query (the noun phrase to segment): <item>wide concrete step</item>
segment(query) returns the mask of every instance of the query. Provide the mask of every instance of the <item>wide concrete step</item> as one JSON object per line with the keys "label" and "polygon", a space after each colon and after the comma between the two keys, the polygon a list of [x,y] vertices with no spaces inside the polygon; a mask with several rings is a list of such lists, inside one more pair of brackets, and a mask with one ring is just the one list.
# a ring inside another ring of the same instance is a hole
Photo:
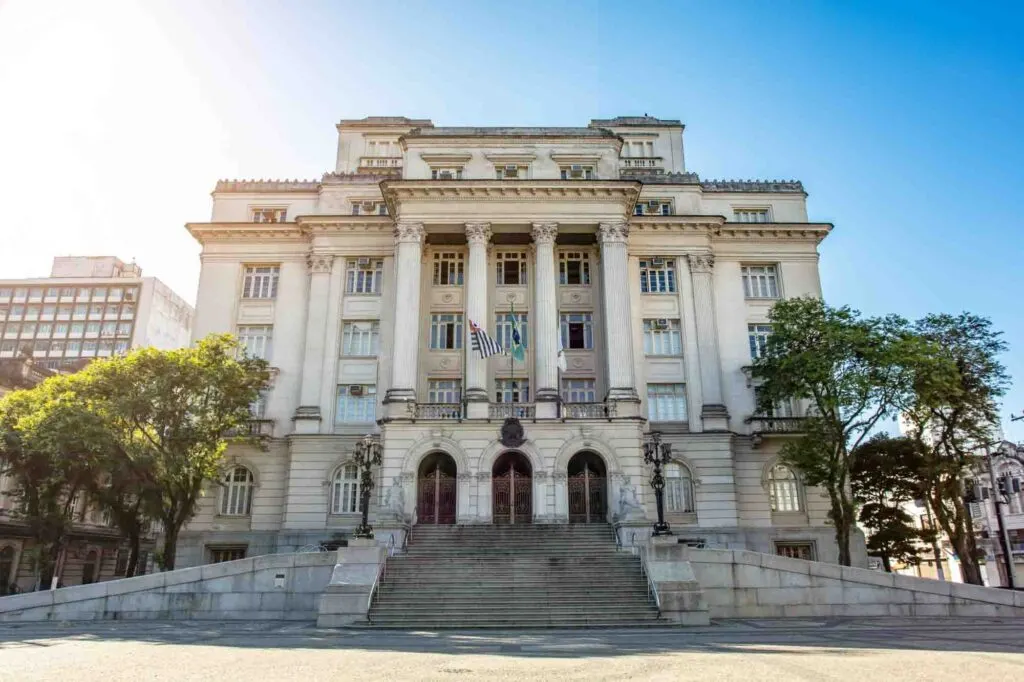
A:
{"label": "wide concrete step", "polygon": [[570,582],[558,584],[547,581],[501,582],[461,586],[457,583],[422,581],[385,582],[379,587],[381,594],[404,594],[409,589],[426,596],[482,595],[499,592],[519,597],[528,595],[545,598],[554,595],[569,595],[578,596],[597,595],[606,596],[635,593],[647,593],[648,583],[642,580],[631,581],[609,581],[586,587],[580,587]]}
{"label": "wide concrete step", "polygon": [[655,614],[642,617],[626,618],[614,618],[599,616],[560,616],[554,617],[545,615],[532,617],[445,617],[408,619],[398,616],[371,617],[366,627],[385,629],[430,629],[443,630],[466,629],[535,629],[558,628],[636,628],[649,627],[654,628],[672,626],[671,622]]}
{"label": "wide concrete step", "polygon": [[[532,608],[536,608],[536,604],[527,597],[534,596],[542,600],[541,608],[549,609],[556,608],[584,608],[580,605],[597,601],[588,595],[550,594],[546,595],[514,594],[495,595],[487,594],[440,595],[436,596],[422,595],[412,596],[399,593],[379,593],[373,603],[379,607],[394,606],[406,606],[420,608],[463,608],[470,610],[501,608],[529,602]],[[615,603],[617,608],[630,605],[647,605],[649,601],[646,591],[628,591],[618,593],[620,598]]]}

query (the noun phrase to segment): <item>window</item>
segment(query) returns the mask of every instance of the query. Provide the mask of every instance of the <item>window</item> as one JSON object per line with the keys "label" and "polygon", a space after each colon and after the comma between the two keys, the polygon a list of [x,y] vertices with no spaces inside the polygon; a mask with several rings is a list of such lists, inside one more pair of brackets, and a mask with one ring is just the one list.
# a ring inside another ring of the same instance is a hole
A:
{"label": "window", "polygon": [[246,355],[252,358],[270,359],[270,352],[275,328],[269,325],[250,325],[238,327],[238,341]]}
{"label": "window", "polygon": [[252,222],[257,223],[274,223],[285,222],[287,212],[287,208],[278,208],[263,207],[252,209]]}
{"label": "window", "polygon": [[634,207],[634,215],[641,216],[654,216],[658,215],[665,216],[673,215],[672,204],[670,200],[652,199],[637,202]]}
{"label": "window", "polygon": [[589,350],[593,348],[592,313],[568,313],[561,315],[561,337],[563,348],[568,349],[578,349]]}
{"label": "window", "polygon": [[70,336],[77,337],[83,336],[85,327],[84,323],[72,323],[70,326]]}
{"label": "window", "polygon": [[102,319],[104,310],[104,306],[101,304],[94,304],[89,306],[89,312],[88,319]]}
{"label": "window", "polygon": [[128,340],[116,340],[114,344],[114,354],[123,354],[127,352],[128,348]]}
{"label": "window", "polygon": [[20,320],[24,317],[25,307],[22,305],[12,305],[11,307],[9,319],[12,320]]}
{"label": "window", "polygon": [[769,208],[742,208],[733,210],[735,222],[754,223],[766,223],[770,222]]}
{"label": "window", "polygon": [[111,302],[120,302],[123,297],[123,289],[119,287],[113,287],[109,290],[108,301]]}
{"label": "window", "polygon": [[442,350],[461,349],[463,345],[463,314],[432,314],[431,319],[430,346],[431,350]]}
{"label": "window", "polygon": [[267,395],[267,391],[260,391],[254,401],[249,404],[249,415],[254,419],[264,419],[266,413]]}
{"label": "window", "polygon": [[648,384],[647,389],[648,411],[648,417],[651,422],[687,421],[687,415],[685,385],[681,383],[671,383],[669,384]]}
{"label": "window", "polygon": [[28,295],[28,291],[27,288],[15,288],[13,292],[13,299],[17,301],[25,301]]}
{"label": "window", "polygon": [[81,351],[81,341],[72,340],[67,342],[65,354],[66,357],[70,356],[71,357],[78,356]]}
{"label": "window", "polygon": [[439,286],[462,286],[464,277],[464,258],[462,253],[452,252],[439,252],[433,254],[433,284]]}
{"label": "window", "polygon": [[46,320],[53,320],[55,316],[56,306],[52,304],[42,306],[41,319]]}
{"label": "window", "polygon": [[222,477],[222,486],[220,492],[220,514],[227,516],[248,516],[251,512],[252,495],[254,484],[253,476],[250,470],[243,466],[236,466]]}
{"label": "window", "polygon": [[676,293],[675,261],[671,258],[652,257],[639,260],[641,287],[641,293],[647,294],[662,293]]}
{"label": "window", "polygon": [[[218,547],[214,548],[210,548],[210,559],[211,563],[220,563],[244,559],[246,556],[246,547]],[[144,566],[141,560],[141,553],[140,556],[140,570],[139,575],[143,575]]]}
{"label": "window", "polygon": [[445,180],[462,179],[463,175],[463,169],[460,167],[432,167],[431,172],[431,179],[438,180]]}
{"label": "window", "polygon": [[80,320],[86,319],[88,310],[88,306],[81,304],[76,304],[74,307],[73,319]]}
{"label": "window", "polygon": [[119,322],[117,325],[117,329],[116,334],[119,336],[129,336],[131,333],[131,326],[132,326],[130,322]]}
{"label": "window", "polygon": [[461,402],[461,381],[452,379],[436,379],[428,381],[428,403],[455,404]]}
{"label": "window", "polygon": [[579,378],[577,379],[563,379],[561,388],[562,400],[567,403],[593,403],[597,402],[595,380],[591,378]]}
{"label": "window", "polygon": [[589,254],[585,252],[563,252],[559,252],[559,283],[563,285],[590,285],[590,269]]}
{"label": "window", "polygon": [[498,403],[529,403],[529,383],[528,379],[520,379],[496,379],[495,384],[495,401]]}
{"label": "window", "polygon": [[766,352],[768,340],[772,331],[771,325],[767,324],[748,324],[748,336],[750,353],[753,360],[764,356]]}
{"label": "window", "polygon": [[345,322],[343,328],[343,334],[342,355],[349,356],[376,356],[379,352],[379,323],[375,321],[361,321],[357,322]]}
{"label": "window", "polygon": [[12,292],[12,288],[0,288],[0,301],[5,301],[11,298]]}
{"label": "window", "polygon": [[694,494],[692,479],[689,470],[686,466],[673,460],[664,467],[665,485],[664,495],[666,510],[670,512],[685,513],[695,513]]}
{"label": "window", "polygon": [[70,305],[60,305],[57,309],[56,319],[61,320],[68,320],[71,318],[72,306]]}
{"label": "window", "polygon": [[520,338],[520,342],[524,348],[528,346],[527,340],[528,330],[528,317],[527,313],[497,313],[495,327],[495,341],[502,346],[506,350],[511,348],[513,344],[512,332],[513,328],[513,322],[516,322],[519,330]]}
{"label": "window", "polygon": [[337,392],[337,405],[335,417],[335,422],[339,424],[354,423],[362,424],[375,422],[376,404],[376,385],[340,385]]}
{"label": "window", "polygon": [[496,284],[500,286],[505,285],[527,285],[527,257],[526,253],[520,252],[503,252],[496,253],[496,265],[497,275]]}
{"label": "window", "polygon": [[38,302],[42,300],[43,296],[43,289],[34,287],[30,289],[29,288],[28,297],[29,302]]}
{"label": "window", "polygon": [[21,338],[31,338],[35,335],[36,325],[33,323],[27,323],[22,325],[22,329]]}
{"label": "window", "polygon": [[590,165],[573,164],[568,166],[562,166],[560,169],[561,179],[584,179],[588,180],[595,179],[596,175],[594,167]]}
{"label": "window", "polygon": [[124,301],[135,301],[137,297],[137,288],[130,288],[125,290]]}
{"label": "window", "polygon": [[527,167],[523,165],[515,164],[500,164],[496,166],[496,179],[516,179],[525,178]]}
{"label": "window", "polygon": [[[757,412],[758,416],[777,418],[787,418],[795,416],[794,401],[791,399],[775,401],[770,407],[767,412]],[[755,387],[755,411],[760,403],[760,389]]]}
{"label": "window", "polygon": [[644,338],[644,354],[654,356],[678,356],[682,354],[680,323],[677,319],[658,318],[643,320]]}
{"label": "window", "polygon": [[814,561],[814,547],[813,543],[807,542],[775,542],[776,554],[784,557],[809,561]]}
{"label": "window", "polygon": [[17,323],[8,323],[5,328],[4,335],[5,338],[15,338],[18,336],[20,329],[20,325]]}
{"label": "window", "polygon": [[105,307],[103,315],[104,319],[114,320],[118,319],[119,315],[119,306],[115,304],[109,304]]}
{"label": "window", "polygon": [[[120,319],[132,319],[134,315],[134,306],[132,305],[126,304],[121,306],[121,310]],[[275,295],[276,293],[276,283],[275,285]]]}
{"label": "window", "polygon": [[69,299],[74,298],[75,293],[75,289],[71,287],[62,287],[59,292],[62,299]]}
{"label": "window", "polygon": [[50,356],[58,356],[62,355],[64,350],[65,344],[63,341],[52,341],[50,348]]}
{"label": "window", "polygon": [[92,296],[92,300],[97,301],[104,301],[106,297],[107,291],[106,287],[97,287],[93,289]]}
{"label": "window", "polygon": [[279,266],[245,266],[244,271],[242,298],[250,299],[271,299],[276,298],[280,270]]}
{"label": "window", "polygon": [[347,266],[347,294],[380,294],[383,276],[383,260],[367,258],[349,259]]}
{"label": "window", "polygon": [[27,306],[24,318],[26,320],[38,320],[40,313],[40,307],[36,305]]}
{"label": "window", "polygon": [[360,511],[359,501],[360,495],[360,485],[358,468],[355,464],[351,463],[339,467],[333,478],[332,485],[331,514],[357,513]]}
{"label": "window", "polygon": [[362,201],[354,200],[352,203],[352,215],[363,215],[367,216],[378,215],[384,216],[388,215],[388,211],[386,202],[380,201]]}
{"label": "window", "polygon": [[100,322],[88,322],[85,326],[85,331],[86,335],[98,335],[100,330],[101,324]]}
{"label": "window", "polygon": [[776,265],[762,265],[760,266],[745,266],[741,268],[744,293],[746,298],[768,298],[773,299],[779,297],[778,279]]}
{"label": "window", "polygon": [[52,324],[43,322],[39,324],[37,330],[37,337],[47,337],[51,336],[52,330]]}
{"label": "window", "polygon": [[115,334],[117,323],[112,321],[108,322],[103,322],[101,328],[101,336],[112,336]]}
{"label": "window", "polygon": [[802,511],[800,496],[800,487],[798,479],[793,471],[787,466],[780,464],[776,464],[769,470],[768,479],[768,488],[772,512],[798,512]]}

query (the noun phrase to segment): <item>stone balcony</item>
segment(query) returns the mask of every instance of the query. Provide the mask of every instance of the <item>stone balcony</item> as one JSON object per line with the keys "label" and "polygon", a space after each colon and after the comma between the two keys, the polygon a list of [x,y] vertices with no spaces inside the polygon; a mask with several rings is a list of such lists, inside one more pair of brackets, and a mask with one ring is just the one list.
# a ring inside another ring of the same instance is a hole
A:
{"label": "stone balcony", "polygon": [[403,157],[360,157],[358,169],[358,173],[395,177],[401,177],[403,164]]}
{"label": "stone balcony", "polygon": [[765,437],[774,436],[790,436],[802,434],[806,417],[779,417],[760,415],[753,415],[745,418],[745,423],[749,424],[751,435],[758,440]]}

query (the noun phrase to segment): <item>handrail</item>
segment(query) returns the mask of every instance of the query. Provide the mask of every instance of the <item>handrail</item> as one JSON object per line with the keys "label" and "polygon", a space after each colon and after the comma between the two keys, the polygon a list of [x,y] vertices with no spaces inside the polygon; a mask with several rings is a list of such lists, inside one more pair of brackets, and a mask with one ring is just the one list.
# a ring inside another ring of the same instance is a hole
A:
{"label": "handrail", "polygon": [[369,613],[372,606],[372,602],[374,597],[377,593],[381,583],[382,583],[386,576],[386,570],[388,555],[386,551],[383,558],[374,581],[369,592],[367,604],[367,620],[369,620]]}
{"label": "handrail", "polygon": [[641,544],[639,551],[642,573],[646,579],[648,584],[648,600],[652,597],[660,615],[661,609],[660,597],[658,593],[656,584],[651,577],[647,565],[647,547]]}

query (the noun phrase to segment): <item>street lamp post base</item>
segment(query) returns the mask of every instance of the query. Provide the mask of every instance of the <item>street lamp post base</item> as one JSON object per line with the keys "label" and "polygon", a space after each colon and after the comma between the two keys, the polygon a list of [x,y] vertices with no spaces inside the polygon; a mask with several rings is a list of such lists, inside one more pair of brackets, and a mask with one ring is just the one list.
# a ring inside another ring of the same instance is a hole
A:
{"label": "street lamp post base", "polygon": [[668,523],[663,521],[658,521],[653,526],[653,536],[659,536],[674,535],[671,531]]}
{"label": "street lamp post base", "polygon": [[372,526],[368,525],[359,525],[354,531],[354,537],[358,538],[369,539],[373,539],[374,537]]}

